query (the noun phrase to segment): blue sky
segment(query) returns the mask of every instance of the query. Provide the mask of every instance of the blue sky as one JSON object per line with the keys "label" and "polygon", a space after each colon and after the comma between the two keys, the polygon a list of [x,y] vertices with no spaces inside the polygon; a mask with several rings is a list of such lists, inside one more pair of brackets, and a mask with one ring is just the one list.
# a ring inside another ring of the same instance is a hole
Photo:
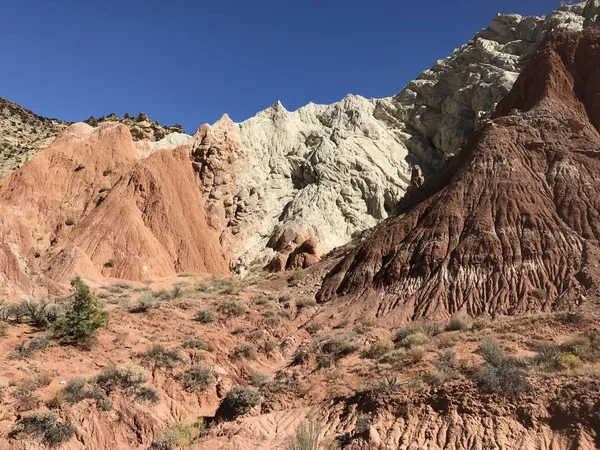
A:
{"label": "blue sky", "polygon": [[356,0],[201,1],[185,0],[4,0],[0,5],[0,52],[2,63],[0,70],[0,95],[43,115],[73,121],[101,115],[144,112],[165,124],[180,123],[191,133],[202,123],[216,121],[225,111],[236,121],[244,120],[279,99],[287,109],[295,109],[309,102],[330,103],[350,93],[371,97],[390,96],[400,91],[405,84],[437,60],[448,55],[491,21],[496,12],[543,15],[558,6],[558,0],[433,0],[426,1]]}

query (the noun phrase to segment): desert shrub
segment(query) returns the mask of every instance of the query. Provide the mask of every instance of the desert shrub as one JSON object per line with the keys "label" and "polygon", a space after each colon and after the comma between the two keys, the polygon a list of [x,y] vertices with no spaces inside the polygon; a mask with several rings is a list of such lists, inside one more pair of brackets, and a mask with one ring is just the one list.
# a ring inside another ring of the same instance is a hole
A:
{"label": "desert shrub", "polygon": [[440,385],[447,381],[460,378],[462,376],[456,364],[455,356],[455,352],[451,350],[446,350],[430,363],[436,368],[436,371],[430,373],[425,376],[425,381],[429,383],[429,384]]}
{"label": "desert shrub", "polygon": [[259,329],[255,330],[254,330],[248,334],[248,338],[255,341],[258,340],[262,339],[264,336],[264,331]]}
{"label": "desert shrub", "polygon": [[197,311],[194,317],[194,320],[203,324],[207,324],[212,322],[215,320],[214,313],[211,309],[204,309]]}
{"label": "desert shrub", "polygon": [[204,350],[211,351],[212,349],[212,345],[201,339],[190,339],[183,342],[182,347],[188,349]]}
{"label": "desert shrub", "polygon": [[106,326],[108,322],[108,313],[99,307],[96,300],[91,294],[88,286],[78,276],[70,282],[74,290],[69,299],[69,301],[65,308],[65,314],[54,323],[53,330],[60,343],[66,345],[79,345],[88,346],[92,341],[99,329]]}
{"label": "desert shrub", "polygon": [[76,433],[75,427],[70,422],[62,423],[58,421],[58,415],[52,412],[38,412],[24,417],[19,420],[11,432],[12,437],[22,433],[39,439],[45,444],[51,447],[58,446],[70,440]]}
{"label": "desert shrub", "polygon": [[434,324],[423,322],[413,322],[408,324],[396,332],[393,340],[397,347],[402,348],[408,348],[425,345],[432,336],[439,334],[439,328]]}
{"label": "desert shrub", "polygon": [[366,358],[375,359],[381,358],[384,355],[394,350],[394,344],[391,340],[387,339],[384,339],[377,341],[370,346],[363,354]]}
{"label": "desert shrub", "polygon": [[189,283],[185,282],[176,282],[172,287],[170,293],[170,298],[172,299],[176,299],[180,297],[184,294],[185,290],[185,288],[189,286]]}
{"label": "desert shrub", "polygon": [[8,334],[8,330],[9,326],[8,324],[4,322],[0,322],[0,337],[4,337]]}
{"label": "desert shrub", "polygon": [[[115,263],[114,259],[109,259],[102,265],[106,268],[111,268],[115,267]],[[101,189],[99,192],[101,192],[99,193],[106,192]],[[108,190],[107,188],[106,190]]]}
{"label": "desert shrub", "polygon": [[265,373],[261,372],[253,372],[250,377],[250,380],[251,384],[260,390],[264,389],[271,381],[271,379],[269,375]]}
{"label": "desert shrub", "polygon": [[529,392],[531,388],[525,373],[518,360],[506,356],[496,341],[489,339],[485,339],[480,346],[479,352],[487,362],[477,371],[476,378],[481,388],[484,392],[491,393],[495,393],[507,396],[515,396]]}
{"label": "desert shrub", "polygon": [[422,346],[428,343],[430,339],[428,335],[421,331],[417,331],[410,334],[405,337],[401,340],[396,342],[396,345],[401,348],[405,348],[408,349],[419,346]]}
{"label": "desert shrub", "polygon": [[590,330],[585,334],[574,338],[562,344],[561,348],[564,352],[573,354],[579,357],[583,362],[593,363],[600,362],[600,330]]}
{"label": "desert shrub", "polygon": [[158,368],[172,369],[184,360],[177,349],[173,349],[169,350],[160,344],[155,344],[146,352],[142,354],[142,364]]}
{"label": "desert shrub", "polygon": [[147,402],[151,404],[155,404],[160,401],[160,397],[157,390],[152,387],[148,386],[141,386],[135,393],[135,398],[141,401]]}
{"label": "desert shrub", "polygon": [[407,358],[410,363],[415,364],[421,361],[426,353],[426,351],[424,347],[418,346],[417,347],[413,347],[407,350],[406,353]]}
{"label": "desert shrub", "polygon": [[480,316],[478,317],[477,317],[473,320],[472,329],[475,330],[479,331],[487,328],[490,326],[491,322],[489,318],[485,316]]}
{"label": "desert shrub", "polygon": [[366,334],[371,331],[373,327],[372,323],[367,321],[368,322],[362,322],[358,324],[357,324],[352,328],[353,332],[359,335],[363,335]]}
{"label": "desert shrub", "polygon": [[113,172],[112,168],[106,168],[103,172],[103,176],[107,176],[113,173]]}
{"label": "desert shrub", "polygon": [[297,286],[306,278],[306,274],[301,271],[297,271],[287,278],[287,281],[288,285],[293,287]]}
{"label": "desert shrub", "polygon": [[34,395],[35,391],[39,386],[34,379],[27,378],[20,381],[15,387],[11,393],[11,396],[15,399],[16,403],[15,407],[17,411],[27,411],[36,408],[39,403],[39,399]]}
{"label": "desert shrub", "polygon": [[358,346],[355,341],[353,333],[335,333],[324,338],[320,346],[321,351],[326,354],[331,355],[336,359],[339,359],[352,353],[357,350]]}
{"label": "desert shrub", "polygon": [[252,345],[247,343],[243,343],[238,346],[234,349],[230,355],[230,360],[235,361],[242,359],[252,360],[256,358],[257,354],[256,349]]}
{"label": "desert shrub", "polygon": [[231,335],[236,335],[243,334],[247,332],[247,329],[244,327],[238,327],[231,331]]}
{"label": "desert shrub", "polygon": [[86,168],[85,167],[83,164],[78,164],[75,169],[75,173],[76,172],[80,171]]}
{"label": "desert shrub", "polygon": [[68,226],[73,226],[75,224],[75,220],[72,218],[70,217],[65,220],[65,225]]}
{"label": "desert shrub", "polygon": [[219,311],[228,317],[236,317],[243,316],[246,312],[246,308],[240,303],[234,300],[228,300],[219,306]]}
{"label": "desert shrub", "polygon": [[304,420],[296,430],[294,435],[289,437],[286,441],[286,450],[319,450],[319,439],[321,432],[321,427],[315,420]]}
{"label": "desert shrub", "polygon": [[252,388],[248,388],[240,385],[236,385],[229,390],[223,400],[222,400],[216,413],[216,418],[221,419],[230,420],[247,413],[254,407],[258,405],[262,402],[262,397],[256,389]]}
{"label": "desert shrub", "polygon": [[23,300],[22,302],[0,305],[0,320],[8,322],[21,323],[26,321],[36,328],[47,328],[58,319],[61,314],[61,310],[59,306],[46,300],[37,301],[31,300]]}
{"label": "desert shrub", "polygon": [[466,314],[461,312],[456,312],[451,318],[446,328],[447,331],[464,331],[468,330],[472,327],[473,323],[472,319]]}
{"label": "desert shrub", "polygon": [[265,353],[270,354],[274,352],[277,348],[281,348],[280,347],[276,342],[266,340],[266,341],[263,342],[263,349]]}
{"label": "desert shrub", "polygon": [[381,362],[387,364],[397,365],[405,363],[407,359],[406,350],[402,349],[395,349],[381,356],[379,360]]}
{"label": "desert shrub", "polygon": [[149,310],[158,307],[154,297],[151,293],[145,293],[137,300],[137,304],[129,308],[129,312],[134,313],[143,313]]}
{"label": "desert shrub", "polygon": [[104,390],[109,393],[116,389],[120,389],[129,392],[136,390],[147,381],[147,375],[144,368],[131,364],[117,366],[113,364],[102,369],[100,373],[95,379],[96,384],[100,386]]}
{"label": "desert shrub", "polygon": [[500,346],[498,342],[493,339],[489,338],[482,339],[478,352],[489,365],[496,366],[501,364],[505,357],[504,352]]}
{"label": "desert shrub", "polygon": [[403,388],[403,385],[398,381],[397,376],[393,374],[387,373],[378,379],[368,384],[357,389],[358,394],[366,395],[372,398],[382,393],[389,393],[396,392]]}
{"label": "desert shrub", "polygon": [[371,414],[368,414],[362,413],[357,416],[355,424],[355,432],[360,434],[366,432],[373,423],[373,418]]}
{"label": "desert shrub", "polygon": [[152,441],[151,445],[150,445],[148,450],[173,450],[178,444],[178,438],[176,433],[172,430],[167,430],[163,435],[156,439]]}
{"label": "desert shrub", "polygon": [[48,337],[44,334],[35,337],[27,343],[22,343],[18,344],[10,355],[10,359],[27,359],[31,357],[38,351],[46,349],[49,345],[49,341]]}
{"label": "desert shrub", "polygon": [[212,369],[204,365],[195,365],[181,375],[181,381],[184,388],[188,391],[203,391],[209,388],[214,384],[215,380]]}
{"label": "desert shrub", "polygon": [[112,410],[113,406],[113,402],[112,401],[109,397],[104,395],[99,395],[101,396],[96,397],[96,404],[99,410],[104,411],[108,411]]}
{"label": "desert shrub", "polygon": [[569,353],[562,353],[558,358],[557,362],[559,366],[563,369],[575,369],[581,367],[583,363],[579,356]]}
{"label": "desert shrub", "polygon": [[103,395],[97,386],[90,386],[84,378],[73,378],[67,382],[64,388],[61,389],[58,398],[71,404],[75,404],[85,399],[91,398],[95,399]]}

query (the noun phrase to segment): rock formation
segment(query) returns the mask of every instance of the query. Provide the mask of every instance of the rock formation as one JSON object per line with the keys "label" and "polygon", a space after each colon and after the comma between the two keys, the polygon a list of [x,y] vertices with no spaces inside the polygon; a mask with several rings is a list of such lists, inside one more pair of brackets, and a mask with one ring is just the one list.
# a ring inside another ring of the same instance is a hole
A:
{"label": "rock formation", "polygon": [[42,117],[4,98],[0,98],[0,178],[15,170],[28,160],[36,153],[49,145],[63,129],[67,127],[68,123],[59,120]]}
{"label": "rock formation", "polygon": [[18,171],[0,181],[0,209],[2,213],[0,224],[0,258],[4,261],[2,291],[8,294],[33,294],[36,286],[51,286],[56,282],[63,283],[75,275],[96,279],[106,276],[136,280],[170,275],[184,271],[226,273],[228,266],[216,233],[208,227],[204,213],[204,203],[192,168],[189,146],[154,152],[147,157],[146,147],[135,145],[127,127],[114,123],[105,123],[96,128],[81,123],[70,126],[46,149],[34,157]]}
{"label": "rock formation", "polygon": [[471,138],[469,143],[441,174],[430,179],[421,189],[413,191],[399,203],[397,215],[372,230],[325,278],[320,295],[321,302],[338,297],[361,298],[355,308],[363,310],[367,304],[370,314],[404,322],[424,316],[442,318],[460,310],[473,314],[510,314],[552,309],[565,304],[589,287],[590,271],[598,271],[600,252],[600,112],[599,104],[600,28],[590,28],[583,32],[556,31],[544,41],[508,96],[500,102],[493,119]]}

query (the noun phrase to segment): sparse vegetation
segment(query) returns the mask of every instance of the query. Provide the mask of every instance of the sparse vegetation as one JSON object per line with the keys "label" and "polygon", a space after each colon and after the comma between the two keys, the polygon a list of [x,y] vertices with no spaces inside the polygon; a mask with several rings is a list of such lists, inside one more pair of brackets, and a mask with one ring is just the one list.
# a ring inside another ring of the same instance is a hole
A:
{"label": "sparse vegetation", "polygon": [[256,350],[251,344],[245,343],[235,347],[231,354],[230,358],[232,361],[236,361],[242,359],[252,360],[255,359],[257,355]]}
{"label": "sparse vegetation", "polygon": [[230,389],[220,404],[216,414],[217,419],[221,419],[230,420],[247,413],[254,407],[259,405],[262,401],[262,397],[256,389],[245,387],[240,385],[236,385]]}
{"label": "sparse vegetation", "polygon": [[65,221],[65,225],[68,226],[73,226],[75,224],[75,220],[71,217],[68,217]]}
{"label": "sparse vegetation", "polygon": [[394,344],[391,340],[387,339],[384,339],[377,341],[370,346],[363,354],[366,358],[375,359],[381,358],[384,355],[394,350]]}
{"label": "sparse vegetation", "polygon": [[143,368],[132,364],[118,365],[113,365],[103,368],[99,375],[95,379],[96,384],[104,390],[108,394],[117,389],[124,391],[130,395],[135,393],[147,380],[147,374]]}
{"label": "sparse vegetation", "polygon": [[305,420],[298,427],[294,435],[287,439],[286,444],[286,450],[319,450],[319,439],[321,432],[321,428],[317,421],[311,420]]}
{"label": "sparse vegetation", "polygon": [[408,324],[404,327],[397,331],[393,339],[396,347],[409,349],[413,347],[422,346],[428,343],[431,337],[439,334],[439,328],[434,324],[418,322],[413,322]]}
{"label": "sparse vegetation", "polygon": [[11,431],[11,438],[22,433],[41,440],[45,444],[51,447],[56,447],[68,441],[75,436],[76,430],[74,426],[69,422],[63,423],[58,421],[58,415],[52,412],[39,412],[23,417],[22,417]]}
{"label": "sparse vegetation", "polygon": [[212,346],[212,345],[201,339],[190,339],[183,342],[182,347],[188,349],[204,350],[211,351],[213,347]]}
{"label": "sparse vegetation", "polygon": [[98,330],[106,326],[108,322],[108,312],[99,307],[96,300],[91,294],[88,286],[78,277],[70,281],[74,291],[68,299],[68,303],[65,308],[65,314],[53,324],[53,332],[61,344],[68,345],[77,345],[87,347],[91,344]]}
{"label": "sparse vegetation", "polygon": [[246,312],[246,308],[240,303],[234,300],[228,300],[219,306],[219,311],[227,317],[236,317],[243,316]]}
{"label": "sparse vegetation", "polygon": [[213,374],[212,369],[207,366],[200,364],[192,367],[181,375],[181,382],[184,388],[188,391],[203,391],[209,389],[215,382],[215,378]]}
{"label": "sparse vegetation", "polygon": [[194,316],[194,320],[198,322],[203,324],[207,324],[215,321],[214,313],[215,312],[210,309],[204,309],[197,311],[195,315]]}
{"label": "sparse vegetation", "polygon": [[297,271],[287,278],[287,281],[288,285],[294,287],[299,285],[306,277],[306,273],[301,271]]}
{"label": "sparse vegetation", "polygon": [[27,359],[33,356],[37,352],[46,349],[49,345],[49,341],[48,337],[44,334],[35,337],[27,343],[22,343],[18,344],[10,355],[10,358],[15,359]]}
{"label": "sparse vegetation", "polygon": [[113,173],[113,169],[109,167],[107,168],[103,171],[103,176],[107,176],[112,174]]}
{"label": "sparse vegetation", "polygon": [[440,385],[450,380],[461,378],[461,373],[457,366],[455,353],[451,350],[446,350],[435,359],[431,361],[432,365],[436,368],[436,371],[430,373],[425,376],[425,381],[434,385]]}
{"label": "sparse vegetation", "polygon": [[172,369],[182,362],[184,361],[177,349],[168,350],[160,344],[155,344],[146,352],[140,355],[142,358],[142,364],[158,368]]}
{"label": "sparse vegetation", "polygon": [[451,317],[450,321],[446,327],[446,331],[464,331],[468,330],[472,327],[473,323],[472,319],[466,314],[461,312],[457,312]]}
{"label": "sparse vegetation", "polygon": [[134,313],[144,313],[158,306],[152,294],[147,292],[143,294],[138,298],[137,303],[129,308],[129,312]]}
{"label": "sparse vegetation", "polygon": [[106,268],[111,268],[115,267],[115,263],[114,259],[110,259],[106,261],[103,266]]}
{"label": "sparse vegetation", "polygon": [[476,378],[479,383],[480,387],[484,392],[501,394],[507,396],[515,396],[529,392],[531,388],[521,364],[516,359],[505,356],[503,351],[497,342],[487,338],[482,344],[479,351],[487,363],[476,373]]}

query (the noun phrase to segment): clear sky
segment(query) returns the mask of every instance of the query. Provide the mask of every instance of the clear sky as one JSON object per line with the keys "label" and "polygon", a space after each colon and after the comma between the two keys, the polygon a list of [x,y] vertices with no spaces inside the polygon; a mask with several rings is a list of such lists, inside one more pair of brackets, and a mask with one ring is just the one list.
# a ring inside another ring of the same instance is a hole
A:
{"label": "clear sky", "polygon": [[309,102],[331,103],[350,93],[371,97],[389,96],[399,92],[408,81],[470,39],[479,29],[487,26],[497,12],[542,15],[557,7],[559,0],[369,0],[270,0],[238,1],[216,0],[1,0],[0,5],[0,94],[42,115],[74,121],[100,115],[144,112],[165,124],[180,123],[191,133],[202,123],[216,121],[225,111],[236,121],[242,121],[279,99],[287,109],[293,110]]}

